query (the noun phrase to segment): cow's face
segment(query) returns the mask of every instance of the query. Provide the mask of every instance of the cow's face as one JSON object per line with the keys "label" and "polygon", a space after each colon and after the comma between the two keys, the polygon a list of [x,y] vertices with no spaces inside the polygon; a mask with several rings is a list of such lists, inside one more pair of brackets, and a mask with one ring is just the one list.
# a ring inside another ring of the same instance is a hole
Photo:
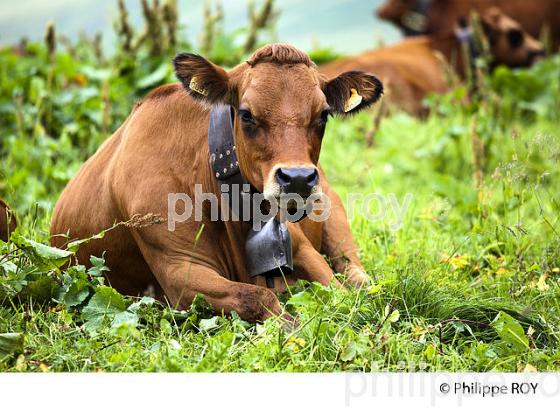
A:
{"label": "cow's face", "polygon": [[249,182],[270,199],[279,197],[282,193],[299,195],[304,199],[319,190],[319,173],[317,167],[323,137],[328,118],[332,114],[344,115],[356,112],[376,102],[382,94],[382,85],[376,77],[360,72],[348,72],[329,80],[322,78],[306,54],[290,46],[277,44],[266,46],[259,50],[246,62],[227,72],[198,56],[187,54],[178,55],[175,60],[176,74],[194,98],[210,104],[231,104],[235,109],[235,142],[241,170]]}
{"label": "cow's face", "polygon": [[503,64],[512,67],[520,67],[529,66],[544,55],[544,46],[524,30],[517,22],[506,15],[497,8],[492,8],[481,15],[481,21],[484,32],[487,37],[494,64]]}

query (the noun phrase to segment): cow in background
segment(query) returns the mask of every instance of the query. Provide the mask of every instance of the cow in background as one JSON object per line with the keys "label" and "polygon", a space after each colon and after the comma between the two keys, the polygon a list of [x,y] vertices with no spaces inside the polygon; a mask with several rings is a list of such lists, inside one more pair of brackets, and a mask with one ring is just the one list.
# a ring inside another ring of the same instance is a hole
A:
{"label": "cow in background", "polygon": [[[460,17],[469,15],[474,11],[481,15],[493,7],[498,7],[506,14],[517,21],[527,32],[535,38],[539,38],[544,27],[550,30],[550,37],[554,52],[560,48],[560,0],[385,0],[387,1],[376,10],[379,18],[393,23],[403,31],[405,35],[428,35],[438,38],[447,36],[453,33],[455,24]],[[517,36],[514,32],[511,36]]]}
{"label": "cow in background", "polygon": [[[387,90],[387,103],[415,115],[423,115],[428,112],[421,102],[428,95],[434,93],[444,93],[449,91],[451,84],[449,80],[449,66],[453,66],[460,77],[464,78],[467,71],[466,57],[461,51],[463,47],[473,57],[478,51],[472,37],[464,34],[473,33],[468,26],[456,27],[456,31],[444,37],[420,36],[405,39],[395,45],[366,52],[359,55],[340,59],[320,67],[320,71],[329,77],[340,72],[352,69],[365,70],[369,72],[375,72],[384,83]],[[544,54],[543,45],[526,32],[519,24],[495,7],[486,11],[481,17],[481,24],[485,35],[488,39],[493,66],[501,64],[513,67],[529,66]],[[518,33],[514,37],[511,33]]]}

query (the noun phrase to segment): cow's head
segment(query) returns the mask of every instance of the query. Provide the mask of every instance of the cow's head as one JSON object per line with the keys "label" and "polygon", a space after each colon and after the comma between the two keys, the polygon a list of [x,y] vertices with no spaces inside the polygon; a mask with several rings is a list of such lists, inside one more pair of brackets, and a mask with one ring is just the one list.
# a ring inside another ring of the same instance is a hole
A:
{"label": "cow's head", "polygon": [[388,21],[403,29],[406,35],[412,35],[425,34],[429,31],[428,22],[428,16],[431,11],[433,0],[386,0],[376,11],[377,16],[381,19]]}
{"label": "cow's head", "polygon": [[247,180],[270,199],[279,197],[281,193],[297,194],[304,198],[319,191],[319,175],[317,166],[323,137],[328,118],[332,114],[343,116],[357,112],[376,102],[382,94],[382,83],[371,74],[356,71],[346,72],[333,79],[323,78],[305,53],[289,45],[273,44],[264,47],[255,52],[248,61],[237,66],[229,72],[195,54],[179,54],[174,61],[176,75],[193,98],[209,106],[224,104],[230,104],[235,109],[234,136],[240,168]]}
{"label": "cow's head", "polygon": [[377,8],[376,13],[378,17],[382,19],[393,23],[399,27],[402,19],[405,14],[413,9],[416,0],[386,0],[382,5]]}
{"label": "cow's head", "polygon": [[530,66],[538,59],[544,56],[544,49],[543,45],[524,30],[519,23],[503,13],[500,9],[494,7],[489,9],[481,15],[481,24],[488,41],[494,65],[503,64],[512,67],[519,67]]}

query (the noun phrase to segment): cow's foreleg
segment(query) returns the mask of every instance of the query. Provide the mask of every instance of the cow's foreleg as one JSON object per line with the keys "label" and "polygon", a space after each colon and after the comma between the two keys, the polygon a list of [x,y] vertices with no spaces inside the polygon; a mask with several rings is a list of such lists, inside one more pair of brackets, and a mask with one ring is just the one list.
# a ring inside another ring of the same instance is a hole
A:
{"label": "cow's foreleg", "polygon": [[242,319],[252,322],[263,321],[273,316],[282,314],[282,309],[278,299],[271,290],[256,285],[230,281],[223,277],[211,268],[186,262],[168,268],[161,284],[172,304],[178,308],[184,309],[188,308],[197,294],[202,294],[207,302],[218,312],[230,313],[235,310]]}
{"label": "cow's foreleg", "polygon": [[323,223],[323,230],[321,250],[329,259],[337,272],[343,273],[347,276],[349,284],[358,287],[365,285],[370,281],[363,268],[358,255],[358,249],[353,239],[344,207],[340,198],[328,185],[323,191],[328,195],[331,202],[331,212],[330,217]]}
{"label": "cow's foreleg", "polygon": [[324,258],[315,248],[306,236],[300,227],[296,225],[289,225],[293,246],[294,270],[297,278],[320,283],[327,286],[333,279],[335,284],[340,285],[334,276],[332,269]]}
{"label": "cow's foreleg", "polygon": [[251,284],[236,282],[227,279],[211,268],[193,262],[187,258],[170,258],[166,255],[152,248],[141,245],[141,249],[151,269],[164,291],[172,306],[178,309],[188,309],[197,294],[202,294],[207,302],[219,313],[223,312],[228,313],[236,311],[242,319],[253,322],[262,321],[270,317],[282,314],[282,309],[277,297],[271,290]]}

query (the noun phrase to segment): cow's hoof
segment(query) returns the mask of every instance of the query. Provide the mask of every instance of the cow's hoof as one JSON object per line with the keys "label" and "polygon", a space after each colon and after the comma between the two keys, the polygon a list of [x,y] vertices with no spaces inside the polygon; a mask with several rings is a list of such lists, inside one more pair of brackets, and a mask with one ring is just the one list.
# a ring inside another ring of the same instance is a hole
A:
{"label": "cow's hoof", "polygon": [[349,265],[344,272],[347,277],[347,283],[352,286],[358,288],[362,287],[367,286],[371,283],[371,279],[367,275],[362,268],[354,265]]}

